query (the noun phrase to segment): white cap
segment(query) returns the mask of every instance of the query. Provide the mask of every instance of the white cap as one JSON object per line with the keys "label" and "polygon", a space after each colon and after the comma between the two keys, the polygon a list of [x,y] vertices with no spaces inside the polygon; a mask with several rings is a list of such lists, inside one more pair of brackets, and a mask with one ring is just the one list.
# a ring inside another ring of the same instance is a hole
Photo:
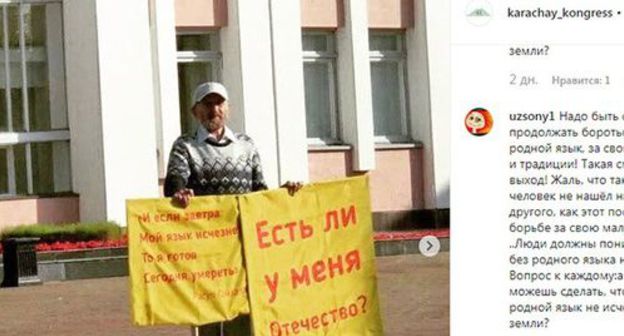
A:
{"label": "white cap", "polygon": [[228,96],[226,88],[220,83],[216,82],[207,82],[201,84],[197,86],[193,93],[192,100],[193,98],[193,104],[200,102],[203,98],[210,94],[215,93],[222,97],[226,100],[228,100]]}

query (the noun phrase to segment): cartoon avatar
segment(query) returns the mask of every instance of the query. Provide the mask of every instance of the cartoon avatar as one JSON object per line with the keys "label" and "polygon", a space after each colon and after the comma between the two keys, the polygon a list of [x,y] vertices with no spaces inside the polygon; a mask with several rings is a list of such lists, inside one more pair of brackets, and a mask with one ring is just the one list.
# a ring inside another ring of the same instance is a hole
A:
{"label": "cartoon avatar", "polygon": [[493,119],[489,111],[485,109],[481,108],[473,108],[466,116],[465,121],[465,125],[468,131],[473,135],[478,136],[482,136],[489,133],[491,131],[493,124]]}

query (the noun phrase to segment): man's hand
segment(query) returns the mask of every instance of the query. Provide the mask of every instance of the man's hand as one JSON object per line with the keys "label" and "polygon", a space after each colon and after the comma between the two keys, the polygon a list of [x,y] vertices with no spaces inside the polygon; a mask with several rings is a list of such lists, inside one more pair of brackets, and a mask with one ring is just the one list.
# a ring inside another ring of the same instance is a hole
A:
{"label": "man's hand", "polygon": [[177,191],[173,196],[174,203],[176,203],[182,207],[182,208],[186,208],[190,203],[190,199],[194,196],[194,193],[192,189],[185,188]]}
{"label": "man's hand", "polygon": [[303,183],[301,182],[296,182],[288,181],[281,186],[281,188],[286,188],[288,191],[289,195],[293,196],[293,195],[303,187]]}

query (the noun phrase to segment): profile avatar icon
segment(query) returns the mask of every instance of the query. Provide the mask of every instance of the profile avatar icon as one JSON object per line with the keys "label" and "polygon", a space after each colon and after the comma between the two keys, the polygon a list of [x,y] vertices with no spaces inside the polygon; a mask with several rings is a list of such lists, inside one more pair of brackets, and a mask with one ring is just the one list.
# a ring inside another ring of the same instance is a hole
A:
{"label": "profile avatar icon", "polygon": [[468,132],[475,136],[482,136],[487,134],[491,131],[493,124],[493,119],[491,113],[487,110],[483,108],[473,108],[466,116],[465,121],[465,125]]}
{"label": "profile avatar icon", "polygon": [[494,15],[494,11],[492,5],[486,0],[475,0],[468,4],[465,11],[465,15],[469,23],[475,26],[484,26],[492,20]]}

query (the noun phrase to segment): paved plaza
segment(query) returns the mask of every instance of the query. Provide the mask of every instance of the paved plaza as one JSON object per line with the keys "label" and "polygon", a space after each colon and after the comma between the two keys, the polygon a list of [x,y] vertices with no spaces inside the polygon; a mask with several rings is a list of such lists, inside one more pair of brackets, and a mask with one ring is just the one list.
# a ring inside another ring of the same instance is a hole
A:
{"label": "paved plaza", "polygon": [[[160,327],[135,327],[130,322],[129,301],[129,277],[109,278],[46,283],[40,286],[0,289],[0,335],[7,336],[87,335],[92,336],[160,335],[187,336],[191,335],[189,327],[172,326]],[[380,297],[385,334],[391,336],[449,336],[449,252],[443,252],[434,257],[428,258],[416,254],[377,258]]]}

